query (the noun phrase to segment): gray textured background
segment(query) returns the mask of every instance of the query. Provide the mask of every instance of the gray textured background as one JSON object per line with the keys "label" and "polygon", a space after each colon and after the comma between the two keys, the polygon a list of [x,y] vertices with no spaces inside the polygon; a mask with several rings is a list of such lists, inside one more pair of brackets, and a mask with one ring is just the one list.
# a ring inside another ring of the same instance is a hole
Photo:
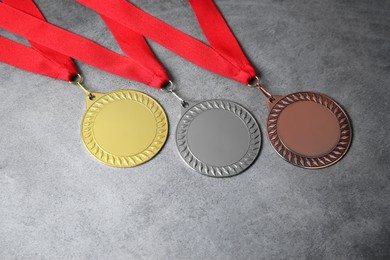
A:
{"label": "gray textured background", "polygon": [[[85,110],[84,95],[80,90],[65,83],[0,64],[0,259],[289,259],[383,259],[390,257],[389,116],[390,50],[390,1],[380,0],[371,1],[333,0],[251,1],[217,0],[218,5],[251,61],[263,75],[265,85],[276,95],[303,90],[313,90],[331,96],[345,108],[353,123],[354,137],[351,149],[344,159],[332,167],[315,171],[300,169],[285,162],[273,151],[264,134],[267,111],[264,98],[255,90],[248,90],[237,83],[200,69],[159,46],[151,44],[157,55],[174,79],[182,96],[195,100],[224,98],[236,101],[251,110],[261,125],[264,141],[259,158],[249,170],[236,177],[224,179],[209,178],[194,172],[182,162],[176,150],[173,134],[180,115],[180,107],[174,97],[101,71],[84,64],[77,63],[92,91],[104,92],[128,88],[144,91],[159,100],[168,113],[171,129],[168,141],[161,153],[148,163],[132,169],[112,169],[96,162],[83,147],[80,137],[80,122]],[[91,39],[115,51],[120,50],[103,23],[95,13],[70,0],[53,1],[39,0],[37,4],[50,22]],[[203,39],[187,1],[138,1],[133,2],[143,9],[196,37]]]}

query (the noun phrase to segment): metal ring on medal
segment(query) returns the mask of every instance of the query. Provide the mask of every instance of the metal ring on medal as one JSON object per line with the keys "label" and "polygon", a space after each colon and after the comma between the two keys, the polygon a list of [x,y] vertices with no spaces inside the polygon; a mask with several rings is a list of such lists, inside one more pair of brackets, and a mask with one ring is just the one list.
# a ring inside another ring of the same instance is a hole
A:
{"label": "metal ring on medal", "polygon": [[260,129],[254,117],[244,108],[240,105],[231,101],[219,100],[210,100],[195,104],[185,111],[181,118],[177,127],[176,136],[176,142],[178,150],[183,160],[191,167],[198,172],[205,175],[215,177],[227,177],[236,175],[242,172],[252,164],[260,151],[261,141]]}
{"label": "metal ring on medal", "polygon": [[163,109],[158,102],[151,97],[141,92],[130,90],[120,90],[105,94],[93,93],[96,98],[93,102],[87,100],[89,105],[82,122],[81,131],[83,142],[88,151],[99,161],[109,166],[121,168],[133,167],[146,162],[153,158],[160,150],[163,146],[167,138],[168,132],[168,123],[166,115]]}
{"label": "metal ring on medal", "polygon": [[298,92],[280,98],[275,101],[269,113],[267,123],[267,131],[269,139],[276,152],[283,158],[289,162],[297,166],[310,169],[317,169],[329,166],[340,160],[345,154],[350,146],[352,135],[351,125],[347,115],[337,103],[325,95],[311,92]]}

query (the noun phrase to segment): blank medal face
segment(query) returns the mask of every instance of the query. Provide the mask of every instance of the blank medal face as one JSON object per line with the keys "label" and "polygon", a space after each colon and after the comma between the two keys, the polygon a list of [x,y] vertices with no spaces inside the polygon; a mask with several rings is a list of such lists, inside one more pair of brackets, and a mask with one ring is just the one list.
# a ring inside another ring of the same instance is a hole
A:
{"label": "blank medal face", "polygon": [[202,174],[214,177],[226,177],[236,175],[248,168],[258,155],[261,143],[260,132],[257,122],[249,112],[241,106],[233,102],[222,100],[212,100],[199,103],[186,110],[179,123],[176,134],[176,138],[177,146],[181,156],[186,163],[195,170]]}
{"label": "blank medal face", "polygon": [[295,165],[306,168],[323,168],[332,165],[342,158],[348,149],[351,141],[351,128],[349,120],[346,114],[337,103],[325,95],[309,92],[294,93],[277,100],[271,109],[268,117],[267,126],[268,135],[271,143],[280,156]]}
{"label": "blank medal face", "polygon": [[168,131],[168,122],[164,111],[160,105],[151,97],[141,92],[129,90],[120,90],[104,95],[100,94],[96,94],[96,101],[90,103],[82,122],[82,136],[84,144],[90,153],[99,161],[110,166],[123,168],[136,166],[149,160],[157,154],[164,144],[166,140]]}

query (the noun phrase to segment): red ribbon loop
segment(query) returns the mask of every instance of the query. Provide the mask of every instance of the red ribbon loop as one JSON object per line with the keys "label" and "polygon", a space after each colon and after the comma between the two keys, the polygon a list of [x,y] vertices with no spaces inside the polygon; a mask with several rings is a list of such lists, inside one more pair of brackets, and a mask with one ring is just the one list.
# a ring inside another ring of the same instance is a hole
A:
{"label": "red ribbon loop", "polygon": [[[14,0],[4,0],[0,5],[0,27],[13,33],[28,39],[31,44],[31,48],[1,37],[0,61],[28,71],[41,74],[55,78],[69,81],[77,72],[71,57],[113,74],[141,82],[155,88],[161,88],[169,79],[164,69],[158,62],[142,37],[113,21],[106,19],[106,22],[112,30],[114,35],[122,49],[129,56],[127,57],[118,54],[82,37],[47,23],[39,11],[31,0],[18,1]],[[136,44],[129,44],[121,40],[128,37],[136,40]]]}
{"label": "red ribbon loop", "polygon": [[[6,63],[28,71],[62,80],[66,80],[69,81],[73,76],[78,74],[77,69],[71,58],[56,51],[47,48],[32,41],[29,41],[31,48],[17,43],[0,36],[0,42],[2,49],[0,53],[0,60]],[[3,0],[3,3],[30,14],[44,21],[45,19],[39,10],[31,0]]]}
{"label": "red ribbon loop", "polygon": [[[133,31],[142,35],[156,42],[193,63],[205,69],[226,77],[230,78],[247,85],[249,80],[254,78],[256,74],[254,69],[247,59],[233,34],[215,5],[211,0],[189,0],[203,31],[211,46],[211,47],[165,23],[149,14],[141,10],[125,0],[76,0],[80,3],[96,11],[105,19],[110,19]],[[126,41],[131,42],[134,37],[129,37]]]}

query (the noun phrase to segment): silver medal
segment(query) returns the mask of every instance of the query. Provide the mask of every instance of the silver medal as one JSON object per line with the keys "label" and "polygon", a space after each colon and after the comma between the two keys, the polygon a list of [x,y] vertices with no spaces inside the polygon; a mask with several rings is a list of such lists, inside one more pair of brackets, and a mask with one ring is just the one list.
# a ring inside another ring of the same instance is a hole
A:
{"label": "silver medal", "polygon": [[261,140],[260,129],[254,117],[242,106],[234,102],[223,100],[210,100],[192,104],[186,102],[187,106],[183,109],[182,116],[179,122],[176,133],[176,142],[178,150],[183,160],[192,168],[198,172],[205,175],[215,177],[227,177],[239,174],[248,168],[255,160],[260,150]]}

